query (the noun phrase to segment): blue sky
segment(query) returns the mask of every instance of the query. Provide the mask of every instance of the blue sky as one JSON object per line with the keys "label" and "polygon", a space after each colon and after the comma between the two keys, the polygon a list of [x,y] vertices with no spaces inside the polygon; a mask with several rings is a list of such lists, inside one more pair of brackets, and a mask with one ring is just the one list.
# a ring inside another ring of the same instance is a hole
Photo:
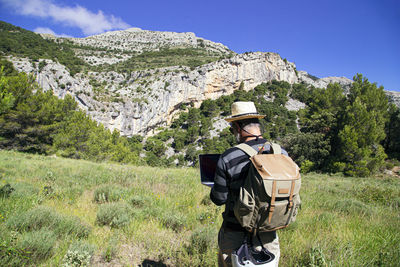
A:
{"label": "blue sky", "polygon": [[384,86],[385,90],[400,91],[400,0],[394,0],[240,0],[205,0],[201,1],[179,0],[114,0],[110,1],[92,0],[71,1],[61,0],[0,0],[0,19],[32,31],[51,32],[61,36],[83,37],[107,31],[136,27],[146,30],[184,32],[194,32],[197,36],[222,43],[237,53],[252,51],[275,52],[297,65],[297,70],[304,70],[318,77],[337,76],[344,76],[351,79],[357,73],[361,73],[371,82]]}

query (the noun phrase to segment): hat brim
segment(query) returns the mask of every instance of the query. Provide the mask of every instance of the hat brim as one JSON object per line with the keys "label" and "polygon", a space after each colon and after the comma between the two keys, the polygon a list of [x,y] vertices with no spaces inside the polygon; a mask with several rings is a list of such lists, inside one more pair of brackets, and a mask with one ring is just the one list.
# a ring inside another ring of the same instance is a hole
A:
{"label": "hat brim", "polygon": [[237,116],[226,118],[224,119],[228,122],[231,122],[241,120],[247,119],[256,118],[260,119],[265,117],[267,115],[261,115],[250,114],[246,115]]}

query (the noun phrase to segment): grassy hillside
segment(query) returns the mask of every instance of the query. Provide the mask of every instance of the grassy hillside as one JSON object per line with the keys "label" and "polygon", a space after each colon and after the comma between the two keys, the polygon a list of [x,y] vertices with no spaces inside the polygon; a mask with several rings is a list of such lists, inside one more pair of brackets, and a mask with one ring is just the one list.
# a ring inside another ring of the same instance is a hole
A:
{"label": "grassy hillside", "polygon": [[0,54],[7,55],[13,55],[21,57],[27,57],[35,61],[45,58],[55,60],[66,66],[72,75],[80,71],[85,64],[82,60],[76,57],[70,48],[62,44],[57,44],[53,41],[43,39],[40,35],[35,33],[2,21],[0,21]]}
{"label": "grassy hillside", "polygon": [[[79,263],[94,266],[136,266],[140,264],[155,264],[171,266],[216,266],[216,241],[222,210],[211,203],[208,196],[210,190],[199,183],[199,171],[193,168],[179,169],[163,169],[111,164],[41,156],[5,151],[0,152],[0,266],[34,265],[39,266],[69,266]],[[282,257],[280,266],[397,266],[400,261],[400,180],[396,177],[347,178],[335,176],[311,174],[303,177],[302,197],[303,205],[297,221],[288,228],[279,232]]]}

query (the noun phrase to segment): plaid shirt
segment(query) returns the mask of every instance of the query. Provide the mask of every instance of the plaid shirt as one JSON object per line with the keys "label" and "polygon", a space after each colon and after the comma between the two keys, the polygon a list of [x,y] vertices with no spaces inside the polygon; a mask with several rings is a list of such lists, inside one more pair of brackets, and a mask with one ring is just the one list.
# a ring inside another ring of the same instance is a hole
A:
{"label": "plaid shirt", "polygon": [[[223,214],[224,224],[225,226],[234,230],[244,230],[234,215],[233,209],[235,201],[239,196],[239,192],[241,187],[244,183],[250,164],[249,156],[239,148],[233,147],[224,152],[218,160],[214,181],[214,185],[211,190],[210,195],[211,200],[218,206],[225,204],[225,210]],[[259,151],[267,141],[267,140],[261,138],[257,140],[255,139],[245,143],[251,146],[256,150]],[[270,153],[270,145],[266,144],[264,147],[264,153]],[[286,151],[282,149],[282,154],[288,155]]]}

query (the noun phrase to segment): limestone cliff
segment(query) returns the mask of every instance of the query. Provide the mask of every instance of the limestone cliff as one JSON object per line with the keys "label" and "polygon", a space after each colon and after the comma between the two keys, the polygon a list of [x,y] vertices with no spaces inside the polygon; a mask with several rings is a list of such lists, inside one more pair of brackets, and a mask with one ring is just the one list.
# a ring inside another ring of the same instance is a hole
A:
{"label": "limestone cliff", "polygon": [[[60,97],[70,93],[75,97],[81,108],[85,109],[90,116],[110,129],[118,129],[123,135],[146,134],[156,127],[168,125],[171,121],[182,103],[192,103],[198,107],[205,99],[215,99],[223,95],[230,94],[239,87],[243,81],[244,90],[250,90],[261,83],[273,80],[286,81],[292,84],[303,81],[308,82],[305,72],[298,76],[295,65],[282,59],[278,54],[257,52],[237,55],[231,58],[204,65],[192,70],[186,67],[173,67],[133,72],[128,75],[111,72],[80,74],[71,77],[65,67],[48,59],[46,66],[40,71],[26,59],[10,58],[18,70],[35,74],[40,85],[46,90],[51,90]],[[101,90],[92,86],[91,81],[95,81],[103,86]],[[341,78],[337,80],[345,84],[351,83],[349,79]]]}
{"label": "limestone cliff", "polygon": [[[47,59],[42,59],[34,63],[28,59],[9,57],[17,70],[34,74],[38,82],[44,90],[52,90],[54,94],[62,98],[67,94],[74,96],[80,107],[86,111],[91,117],[111,130],[118,129],[122,135],[131,136],[137,134],[145,135],[151,134],[153,130],[161,126],[169,125],[183,103],[191,103],[197,107],[206,99],[215,99],[223,95],[231,94],[235,90],[243,83],[245,90],[250,90],[262,83],[274,80],[285,81],[291,84],[303,82],[318,87],[325,88],[330,82],[337,82],[345,87],[350,85],[352,81],[343,77],[330,77],[319,79],[303,71],[297,71],[295,64],[282,59],[277,53],[256,52],[252,53],[236,54],[230,57],[194,68],[180,66],[133,71],[128,73],[85,71],[72,77],[65,66]],[[200,46],[223,55],[232,54],[230,50],[223,45],[199,38],[192,33],[151,32],[134,28],[124,31],[115,31],[85,38],[57,38],[48,36],[45,38],[53,38],[58,42],[68,41],[86,46],[85,55],[78,48],[76,54],[89,62],[87,56],[91,55],[96,58],[96,62],[106,62],[110,64],[125,59],[117,54],[129,56],[131,52],[166,47],[195,47]],[[87,49],[89,47],[105,48],[113,46],[115,53],[110,55],[98,53],[100,51]],[[287,104],[287,109],[296,110],[305,106],[304,104],[291,100]],[[39,63],[43,61],[46,63],[39,67]]]}

